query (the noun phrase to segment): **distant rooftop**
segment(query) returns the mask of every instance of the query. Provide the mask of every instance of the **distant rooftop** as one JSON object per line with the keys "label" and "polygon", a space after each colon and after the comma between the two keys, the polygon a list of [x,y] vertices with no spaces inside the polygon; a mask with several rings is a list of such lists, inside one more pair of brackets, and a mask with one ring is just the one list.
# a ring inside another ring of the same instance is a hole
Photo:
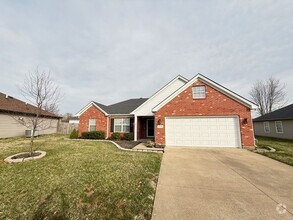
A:
{"label": "distant rooftop", "polygon": [[276,120],[293,120],[293,104],[291,104],[287,106],[280,109],[276,110],[272,112],[259,117],[253,120],[255,122],[267,121]]}
{"label": "distant rooftop", "polygon": [[[9,113],[16,113],[32,115],[36,115],[38,108],[32,105],[17,99],[0,92],[0,112]],[[57,118],[61,118],[60,117],[50,112],[43,110],[42,109],[41,116]]]}

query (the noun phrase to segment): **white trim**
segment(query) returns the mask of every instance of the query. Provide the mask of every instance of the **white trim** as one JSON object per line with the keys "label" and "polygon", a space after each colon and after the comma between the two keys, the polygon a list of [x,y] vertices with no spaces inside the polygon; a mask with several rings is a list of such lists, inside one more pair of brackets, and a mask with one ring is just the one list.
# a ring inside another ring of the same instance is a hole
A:
{"label": "white trim", "polygon": [[107,116],[106,119],[106,127],[107,125],[106,132],[106,139],[108,139],[109,135],[108,137],[109,129],[109,116]]}
{"label": "white trim", "polygon": [[[283,134],[284,130],[283,130],[283,126],[282,121],[275,121],[275,125],[276,133]],[[277,125],[277,123],[280,123],[282,129],[281,130],[283,131],[280,132],[278,132]]]}
{"label": "white trim", "polygon": [[[131,125],[130,118],[123,117],[125,118],[113,118],[114,120],[114,125],[113,132],[126,133],[130,133],[130,129]],[[118,124],[118,126],[121,126],[121,131],[116,131],[115,129],[117,125],[117,121],[118,120],[122,120],[122,123],[120,124]],[[129,131],[123,131],[123,127],[125,126],[129,126]],[[124,122],[125,119],[128,119],[129,122],[128,125],[125,123]]]}
{"label": "white trim", "polygon": [[[206,86],[202,85],[198,85],[200,86],[194,86],[192,87],[192,91],[193,99],[205,99],[206,97]],[[195,90],[194,92],[195,88],[204,88],[204,92],[203,93],[201,93],[205,95],[202,97],[196,97],[195,94],[196,96],[196,92]]]}
{"label": "white trim", "polygon": [[146,129],[147,131],[146,136],[149,137],[154,137],[155,135],[155,124],[154,127],[154,135],[153,136],[149,136],[148,131],[148,122],[149,120],[153,120],[154,124],[155,122],[155,120],[153,119],[146,119],[147,123],[147,128]]}
{"label": "white trim", "polygon": [[[263,123],[264,129],[264,133],[271,133],[270,132],[270,122],[268,121],[264,121]],[[266,122],[268,126],[268,132],[266,130]]]}
{"label": "white trim", "polygon": [[110,115],[102,109],[92,101],[89,103],[76,114],[75,116],[79,117],[81,115],[92,106],[95,106],[96,107],[107,116]]}
{"label": "white trim", "polygon": [[115,116],[132,116],[133,117],[135,115],[131,114],[110,114],[108,115]]}
{"label": "white trim", "polygon": [[[95,130],[92,131],[96,131],[97,129],[96,130],[97,126],[97,119],[95,118],[89,118],[88,121],[88,130],[90,133],[91,129],[90,131],[91,126],[95,126]],[[90,120],[94,120],[95,123],[93,124],[89,123],[92,121]]]}
{"label": "white trim", "polygon": [[163,90],[175,81],[179,79],[186,83],[189,81],[184,77],[180,75],[179,75],[177,76],[172,80],[168,83],[155,93],[143,103],[130,113],[131,114],[136,114],[134,113],[138,110],[153,99],[155,97]]}
{"label": "white trim", "polygon": [[258,107],[257,105],[250,101],[231,91],[217,83],[200,74],[197,74],[196,76],[191,79],[191,80],[181,87],[176,91],[160,103],[156,106],[154,107],[152,111],[155,112],[172,100],[172,99],[178,95],[193,84],[195,82],[198,80],[200,80],[204,83],[210,86],[226,95],[248,107],[251,109],[257,109]]}
{"label": "white trim", "polygon": [[135,114],[134,119],[134,141],[137,141],[137,117]]}

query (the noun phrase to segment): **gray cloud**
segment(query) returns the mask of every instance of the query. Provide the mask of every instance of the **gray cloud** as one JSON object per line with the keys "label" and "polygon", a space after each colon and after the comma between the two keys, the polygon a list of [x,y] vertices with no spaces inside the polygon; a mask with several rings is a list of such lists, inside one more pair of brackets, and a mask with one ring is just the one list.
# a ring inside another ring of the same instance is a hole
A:
{"label": "gray cloud", "polygon": [[[1,91],[20,98],[16,85],[21,83],[24,75],[38,66],[42,69],[49,70],[60,85],[65,95],[60,111],[75,113],[89,101],[93,100],[107,104],[133,97],[148,97],[178,74],[191,78],[199,72],[207,76],[240,94],[247,97],[252,84],[256,80],[276,76],[286,83],[289,95],[293,92],[293,4],[290,0],[276,1],[156,1],[128,1],[0,1],[0,61]],[[293,102],[292,98],[288,95],[288,101]]]}

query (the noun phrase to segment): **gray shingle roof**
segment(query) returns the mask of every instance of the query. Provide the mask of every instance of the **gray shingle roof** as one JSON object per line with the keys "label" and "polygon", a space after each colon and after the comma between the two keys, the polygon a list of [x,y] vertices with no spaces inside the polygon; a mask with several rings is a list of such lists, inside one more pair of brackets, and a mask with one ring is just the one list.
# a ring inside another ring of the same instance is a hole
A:
{"label": "gray shingle roof", "polygon": [[287,106],[272,112],[259,117],[253,120],[255,122],[267,121],[274,120],[288,120],[292,119],[293,121],[293,104]]}
{"label": "gray shingle roof", "polygon": [[137,99],[131,99],[127,100],[107,106],[100,103],[94,102],[97,106],[98,106],[104,111],[109,114],[129,114],[139,106],[144,103],[147,99],[148,98],[139,98]]}

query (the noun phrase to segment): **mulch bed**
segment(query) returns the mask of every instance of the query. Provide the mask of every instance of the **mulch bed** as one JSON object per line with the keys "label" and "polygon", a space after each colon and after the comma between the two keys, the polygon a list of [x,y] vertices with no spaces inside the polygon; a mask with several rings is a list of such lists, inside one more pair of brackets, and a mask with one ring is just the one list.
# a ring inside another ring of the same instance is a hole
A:
{"label": "mulch bed", "polygon": [[141,143],[140,141],[113,141],[115,142],[123,148],[127,149],[131,149],[135,147],[137,145]]}
{"label": "mulch bed", "polygon": [[24,158],[35,157],[41,155],[41,153],[39,152],[33,152],[32,156],[30,153],[27,153],[19,154],[11,158],[12,159],[17,159]]}

